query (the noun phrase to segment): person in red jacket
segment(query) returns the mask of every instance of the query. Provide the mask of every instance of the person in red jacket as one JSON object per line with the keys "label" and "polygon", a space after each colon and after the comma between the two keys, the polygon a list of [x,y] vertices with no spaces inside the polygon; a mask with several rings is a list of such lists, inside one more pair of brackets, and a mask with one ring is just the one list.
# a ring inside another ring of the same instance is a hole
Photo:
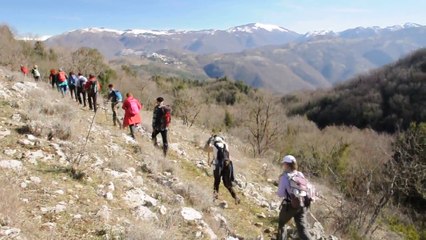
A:
{"label": "person in red jacket", "polygon": [[125,127],[129,126],[130,130],[130,134],[135,140],[135,129],[137,125],[141,123],[141,117],[139,113],[143,106],[142,105],[136,98],[134,98],[132,93],[127,93],[126,95],[126,99],[123,103],[122,109],[123,108],[125,112],[123,123],[123,127]]}
{"label": "person in red jacket", "polygon": [[20,69],[24,76],[25,77],[28,75],[29,71],[27,67],[23,65],[20,65]]}

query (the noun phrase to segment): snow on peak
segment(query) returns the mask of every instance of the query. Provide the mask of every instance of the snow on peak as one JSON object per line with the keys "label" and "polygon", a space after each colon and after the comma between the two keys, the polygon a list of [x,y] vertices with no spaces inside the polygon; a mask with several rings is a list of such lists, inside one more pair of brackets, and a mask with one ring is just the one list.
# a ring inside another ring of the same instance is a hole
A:
{"label": "snow on peak", "polygon": [[253,23],[251,24],[250,24],[234,27],[227,30],[229,32],[243,32],[252,33],[257,30],[263,30],[271,32],[275,31],[284,32],[288,32],[290,31],[282,27],[276,25],[257,23]]}
{"label": "snow on peak", "polygon": [[320,30],[318,31],[313,31],[309,32],[304,35],[305,38],[311,38],[321,36],[334,36],[338,35],[334,32],[329,30]]}
{"label": "snow on peak", "polygon": [[154,30],[136,29],[129,29],[124,31],[125,34],[143,35],[145,34],[152,35],[171,35],[176,33],[175,31],[171,30]]}
{"label": "snow on peak", "polygon": [[123,34],[123,31],[112,29],[100,27],[101,28],[95,27],[89,27],[91,28],[87,28],[81,29],[81,31],[86,32],[97,33],[104,32],[108,32],[115,33],[120,35]]}
{"label": "snow on peak", "polygon": [[423,27],[422,25],[414,23],[406,23],[403,25],[396,25],[387,27],[384,29],[391,31],[397,31],[403,29],[412,28]]}
{"label": "snow on peak", "polygon": [[406,23],[402,26],[405,28],[409,28],[424,27],[422,25],[414,23]]}

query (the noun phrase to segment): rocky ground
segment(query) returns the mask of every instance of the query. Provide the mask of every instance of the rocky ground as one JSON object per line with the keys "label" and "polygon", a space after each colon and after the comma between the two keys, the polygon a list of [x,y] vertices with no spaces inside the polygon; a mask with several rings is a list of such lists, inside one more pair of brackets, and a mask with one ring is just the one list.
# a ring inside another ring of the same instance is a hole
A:
{"label": "rocky ground", "polygon": [[[207,165],[207,154],[200,149],[210,133],[200,128],[183,126],[178,119],[174,119],[170,131],[170,154],[164,159],[160,150],[151,145],[150,128],[151,112],[142,111],[143,123],[134,142],[126,132],[113,127],[110,113],[101,108],[97,114],[82,108],[68,96],[63,98],[46,83],[36,83],[17,74],[0,68],[0,199],[0,239],[229,239],[272,239],[275,233],[280,200],[274,196],[278,170],[272,170],[276,166],[250,158],[246,148],[239,140],[230,136],[226,137],[231,146],[231,156],[236,166],[237,178],[236,188],[243,202],[236,206],[222,185],[219,201],[212,203],[212,171]],[[333,205],[337,205],[342,198],[329,189],[318,184],[321,198],[315,205],[309,219],[315,239],[338,239],[327,234],[323,227],[313,216],[324,220],[332,211]],[[290,223],[290,235],[295,234]]]}

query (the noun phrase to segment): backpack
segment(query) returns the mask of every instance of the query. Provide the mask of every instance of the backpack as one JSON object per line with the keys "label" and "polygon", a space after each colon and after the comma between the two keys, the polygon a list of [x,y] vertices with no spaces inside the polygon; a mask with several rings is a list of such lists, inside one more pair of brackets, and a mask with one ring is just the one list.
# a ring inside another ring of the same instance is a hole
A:
{"label": "backpack", "polygon": [[216,159],[218,161],[218,165],[221,167],[223,167],[224,164],[228,165],[230,161],[229,152],[225,146],[221,147],[217,144],[221,142],[219,141],[215,141],[214,144],[217,150],[217,154]]}
{"label": "backpack", "polygon": [[80,88],[84,88],[85,84],[87,83],[87,79],[84,77],[82,76],[78,78],[78,83]]}
{"label": "backpack", "polygon": [[311,203],[316,199],[314,199],[316,194],[315,192],[315,188],[303,175],[298,172],[294,173],[290,173],[288,174],[288,178],[290,185],[291,192],[286,194],[288,194],[290,198],[290,203],[293,208],[306,207],[310,207]]}
{"label": "backpack", "polygon": [[138,108],[137,100],[135,99],[133,99],[129,101],[130,107],[130,111],[129,111],[132,116],[133,116],[137,115],[140,111],[139,106]]}
{"label": "backpack", "polygon": [[64,82],[66,79],[65,72],[61,71],[58,73],[58,79],[60,82]]}
{"label": "backpack", "polygon": [[35,77],[40,77],[40,74],[38,70],[39,69],[33,68],[31,72],[34,76]]}
{"label": "backpack", "polygon": [[75,75],[70,75],[69,78],[69,85],[75,86],[76,85],[76,81],[77,79]]}
{"label": "backpack", "polygon": [[171,121],[171,108],[167,106],[165,107],[163,107],[164,114],[163,115],[164,119],[164,123],[166,127],[168,127]]}
{"label": "backpack", "polygon": [[116,102],[121,101],[122,101],[123,97],[122,99],[122,94],[117,90],[115,90],[113,91],[115,96],[115,100]]}
{"label": "backpack", "polygon": [[94,94],[98,92],[99,91],[98,87],[98,83],[96,79],[95,81],[91,81],[90,87],[89,88],[89,92],[92,94]]}

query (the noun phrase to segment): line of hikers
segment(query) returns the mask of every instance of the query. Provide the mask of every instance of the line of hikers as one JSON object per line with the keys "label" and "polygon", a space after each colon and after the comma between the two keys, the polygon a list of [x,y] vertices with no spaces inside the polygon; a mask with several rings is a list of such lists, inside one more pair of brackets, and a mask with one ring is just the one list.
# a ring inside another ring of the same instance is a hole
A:
{"label": "line of hikers", "polygon": [[[78,102],[84,108],[87,106],[86,99],[90,110],[97,111],[98,105],[98,96],[101,90],[101,86],[96,77],[92,74],[87,78],[81,73],[76,74],[72,71],[67,74],[62,68],[50,70],[49,81],[52,87],[57,89],[62,95],[62,98],[66,96],[69,89],[71,98]],[[129,92],[126,95],[126,99],[124,99],[120,91],[114,88],[114,84],[109,84],[107,101],[111,102],[112,117],[113,125],[122,129],[129,126],[131,138],[135,139],[136,130],[141,123],[140,111],[142,110],[143,106],[138,99],[134,98],[133,94]],[[152,129],[153,127],[152,138],[154,146],[158,147],[157,139],[157,135],[161,134],[163,143],[162,147],[164,156],[167,156],[168,146],[168,128],[171,121],[171,108],[164,103],[164,98],[158,97],[156,100],[156,105],[153,112]],[[35,81],[39,81],[41,77],[40,72],[36,64],[31,71]],[[21,64],[21,71],[25,77],[28,75],[28,68]]]}
{"label": "line of hikers", "polygon": [[[315,189],[311,183],[304,177],[303,173],[297,170],[297,162],[295,157],[291,155],[285,155],[281,162],[283,171],[279,178],[277,196],[283,199],[280,207],[277,240],[287,239],[287,235],[285,224],[294,218],[299,238],[303,240],[310,240],[312,238],[308,230],[306,217],[308,208],[310,207],[311,202],[315,200]],[[234,167],[229,154],[229,147],[223,136],[212,135],[205,144],[204,149],[208,154],[208,165],[213,167],[213,174],[214,178],[213,187],[213,201],[218,200],[220,182],[223,181],[223,183],[234,199],[236,204],[240,204],[241,200],[237,195],[233,187],[235,181],[234,172]],[[64,98],[69,87],[71,98],[86,106],[86,93],[90,110],[97,111],[97,98],[101,87],[95,76],[90,74],[88,79],[79,72],[76,76],[72,71],[68,75],[60,68],[58,71],[51,69],[49,78],[51,82],[52,88],[57,88],[61,93]],[[130,92],[126,93],[126,99],[124,99],[120,91],[114,88],[114,84],[108,84],[109,91],[107,99],[111,102],[112,118],[113,125],[122,129],[129,126],[131,136],[134,140],[137,126],[141,124],[141,120],[140,112],[143,108],[143,104],[137,99]],[[167,156],[168,146],[168,130],[171,120],[171,108],[164,103],[164,98],[158,96],[153,113],[152,126],[153,130],[151,136],[154,146],[158,146],[157,139],[157,135],[161,134],[163,143],[162,148],[164,156]],[[40,80],[40,74],[36,64],[31,72],[36,82]],[[20,69],[24,74],[28,74],[28,70],[22,70],[22,64]],[[213,153],[212,158],[209,153]]]}

